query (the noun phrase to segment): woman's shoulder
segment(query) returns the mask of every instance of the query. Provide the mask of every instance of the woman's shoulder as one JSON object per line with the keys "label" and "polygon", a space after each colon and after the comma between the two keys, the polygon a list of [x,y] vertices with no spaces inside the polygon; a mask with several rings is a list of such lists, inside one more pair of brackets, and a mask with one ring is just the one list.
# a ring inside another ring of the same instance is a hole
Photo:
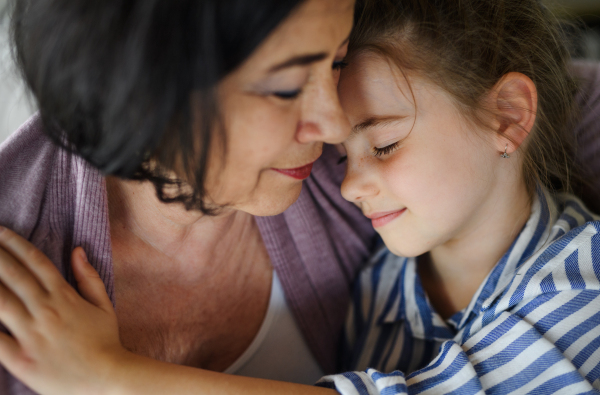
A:
{"label": "woman's shoulder", "polygon": [[57,149],[57,148],[45,134],[42,121],[38,114],[35,114],[5,140],[0,146],[0,161],[2,168],[0,175],[3,179],[12,179],[9,174],[15,174],[28,173],[47,168],[48,161],[52,161]]}
{"label": "woman's shoulder", "polygon": [[34,115],[5,141],[0,146],[0,224],[10,227],[22,235],[27,237],[38,221],[38,215],[42,206],[47,185],[51,177],[52,168],[56,157],[57,148],[44,134],[41,120],[38,115]]}
{"label": "woman's shoulder", "polygon": [[68,265],[63,261],[65,248],[70,249],[76,246],[84,247],[90,261],[103,277],[110,294],[112,292],[110,263],[111,261],[106,192],[102,175],[82,159],[57,146],[45,134],[43,124],[39,116],[35,115],[0,146],[0,225],[8,227],[30,241],[50,258],[65,276],[68,271]]}
{"label": "woman's shoulder", "polygon": [[43,123],[40,116],[36,114],[11,135],[0,147],[0,225],[8,227],[30,240],[35,231],[43,233],[43,228],[47,228],[52,220],[62,223],[68,210],[72,209],[74,202],[81,202],[90,191],[102,193],[101,175],[81,159],[59,147],[45,134]]}

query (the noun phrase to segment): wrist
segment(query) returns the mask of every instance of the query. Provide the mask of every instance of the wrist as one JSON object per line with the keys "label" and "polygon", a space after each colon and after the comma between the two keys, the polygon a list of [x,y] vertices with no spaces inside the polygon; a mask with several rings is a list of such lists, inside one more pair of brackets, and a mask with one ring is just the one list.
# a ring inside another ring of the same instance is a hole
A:
{"label": "wrist", "polygon": [[99,372],[99,379],[94,390],[90,393],[101,395],[131,395],[140,393],[136,388],[134,381],[136,380],[136,369],[139,375],[139,366],[143,357],[137,355],[122,348],[116,352],[111,352],[103,364],[104,367],[102,372]]}

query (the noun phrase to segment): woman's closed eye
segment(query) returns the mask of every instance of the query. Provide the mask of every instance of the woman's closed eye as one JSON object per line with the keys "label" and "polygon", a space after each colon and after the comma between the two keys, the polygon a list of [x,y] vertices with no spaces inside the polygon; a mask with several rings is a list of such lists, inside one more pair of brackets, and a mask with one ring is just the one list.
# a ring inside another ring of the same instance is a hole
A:
{"label": "woman's closed eye", "polygon": [[284,91],[277,91],[272,93],[272,95],[278,98],[285,100],[292,100],[296,98],[301,94],[302,90],[303,89],[294,89],[296,90]]}
{"label": "woman's closed eye", "polygon": [[[270,94],[280,99],[285,100],[292,100],[298,98],[302,92],[302,88],[297,88],[299,89],[289,90],[275,91]],[[341,60],[333,62],[332,67],[333,71],[339,71],[346,67],[349,64],[345,60]]]}
{"label": "woman's closed eye", "polygon": [[348,64],[345,60],[341,60],[339,61],[335,61],[332,66],[333,70],[341,70],[348,66]]}
{"label": "woman's closed eye", "polygon": [[400,141],[398,141],[391,144],[381,148],[374,147],[373,149],[373,153],[375,157],[380,157],[386,155],[388,155],[395,151],[400,145]]}

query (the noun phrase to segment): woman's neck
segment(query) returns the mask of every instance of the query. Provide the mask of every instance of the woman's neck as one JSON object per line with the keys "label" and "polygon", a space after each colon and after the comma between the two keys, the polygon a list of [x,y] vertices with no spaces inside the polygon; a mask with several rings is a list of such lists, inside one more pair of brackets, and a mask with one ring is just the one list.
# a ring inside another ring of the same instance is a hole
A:
{"label": "woman's neck", "polygon": [[455,237],[419,258],[419,272],[424,288],[436,310],[446,319],[455,313],[467,307],[478,288],[492,269],[506,252],[529,218],[531,211],[531,198],[523,181],[510,185],[502,185],[490,192],[489,197],[465,226]]}
{"label": "woman's neck", "polygon": [[113,237],[125,242],[134,241],[133,245],[154,250],[156,253],[177,261],[186,261],[189,256],[195,256],[194,263],[201,257],[213,257],[209,261],[220,262],[220,258],[215,255],[226,255],[236,243],[251,239],[260,244],[260,235],[253,217],[249,214],[236,210],[226,209],[218,216],[209,216],[197,211],[187,211],[180,203],[165,204],[158,199],[153,185],[149,182],[127,181],[108,176],[107,185],[111,231]]}

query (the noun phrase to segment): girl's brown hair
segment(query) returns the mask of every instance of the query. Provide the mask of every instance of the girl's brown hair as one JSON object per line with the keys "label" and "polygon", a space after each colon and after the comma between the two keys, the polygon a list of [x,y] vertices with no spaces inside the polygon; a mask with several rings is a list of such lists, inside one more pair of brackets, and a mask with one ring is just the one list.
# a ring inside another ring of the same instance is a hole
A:
{"label": "girl's brown hair", "polygon": [[572,174],[574,148],[573,135],[570,131],[576,110],[573,97],[577,86],[568,70],[569,54],[565,44],[566,35],[548,10],[537,0],[359,0],[357,7],[357,23],[351,37],[348,60],[359,53],[370,52],[384,56],[397,65],[402,72],[413,71],[446,90],[469,119],[484,124],[483,98],[503,76],[510,72],[519,72],[529,77],[538,89],[538,107],[535,126],[520,149],[524,155],[523,175],[530,192],[539,183],[555,191],[569,191]]}

